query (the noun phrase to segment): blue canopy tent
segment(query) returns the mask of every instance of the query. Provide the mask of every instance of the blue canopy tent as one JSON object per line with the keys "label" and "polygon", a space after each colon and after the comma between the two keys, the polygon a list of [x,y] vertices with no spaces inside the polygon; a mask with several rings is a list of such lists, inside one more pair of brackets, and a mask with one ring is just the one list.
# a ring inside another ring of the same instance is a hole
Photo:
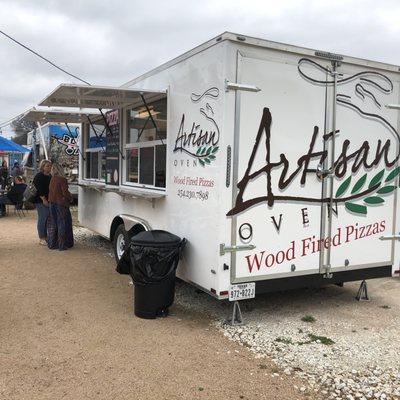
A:
{"label": "blue canopy tent", "polygon": [[16,162],[21,162],[22,158],[22,153],[29,153],[31,150],[24,147],[10,140],[0,136],[0,161],[1,163],[4,159],[7,160],[9,166],[12,166]]}
{"label": "blue canopy tent", "polygon": [[30,152],[30,150],[12,141],[1,136],[0,137],[0,152],[15,153],[23,153]]}

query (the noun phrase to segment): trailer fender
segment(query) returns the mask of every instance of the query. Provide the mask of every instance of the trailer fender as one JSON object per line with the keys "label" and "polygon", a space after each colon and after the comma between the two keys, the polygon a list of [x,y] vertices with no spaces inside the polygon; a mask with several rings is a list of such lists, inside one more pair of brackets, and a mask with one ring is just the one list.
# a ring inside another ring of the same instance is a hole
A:
{"label": "trailer fender", "polygon": [[123,224],[126,232],[133,232],[137,233],[144,230],[147,231],[152,229],[149,223],[141,218],[130,215],[125,214],[121,214],[116,216],[113,221],[110,228],[110,240],[113,241],[116,230],[119,225]]}

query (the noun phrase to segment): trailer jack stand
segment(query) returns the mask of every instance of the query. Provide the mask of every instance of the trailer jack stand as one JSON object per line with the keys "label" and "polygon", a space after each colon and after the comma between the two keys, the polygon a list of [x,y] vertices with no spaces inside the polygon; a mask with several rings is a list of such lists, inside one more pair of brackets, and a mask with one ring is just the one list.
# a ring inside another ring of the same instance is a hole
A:
{"label": "trailer jack stand", "polygon": [[356,298],[359,301],[369,301],[370,299],[368,295],[367,286],[367,282],[364,280],[363,280],[360,285]]}
{"label": "trailer jack stand", "polygon": [[244,324],[241,311],[240,308],[239,302],[238,301],[234,301],[233,308],[232,317],[231,321],[229,318],[226,322],[226,324],[233,326],[239,326],[244,325]]}

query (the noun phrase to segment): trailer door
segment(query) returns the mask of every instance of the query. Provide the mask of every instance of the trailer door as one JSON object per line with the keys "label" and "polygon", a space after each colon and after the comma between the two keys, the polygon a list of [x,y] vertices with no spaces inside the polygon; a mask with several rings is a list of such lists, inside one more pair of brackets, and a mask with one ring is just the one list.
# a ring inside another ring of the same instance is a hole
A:
{"label": "trailer door", "polygon": [[[335,80],[333,75],[330,76],[331,95],[328,101],[328,113],[331,124],[336,126],[336,134],[328,142],[328,167],[333,167],[333,173],[326,177],[326,201],[333,207],[325,207],[322,214],[321,237],[325,239],[325,245],[321,246],[320,259],[320,273],[327,273],[344,270],[393,265],[394,228],[396,199],[398,184],[398,167],[399,137],[396,112],[385,107],[385,104],[398,103],[398,83],[394,73],[388,73],[363,67],[340,63],[337,67],[336,85],[332,84]],[[332,100],[336,97],[336,105]]]}
{"label": "trailer door", "polygon": [[[236,91],[235,159],[232,209],[227,213],[232,220],[232,244],[238,246],[232,254],[231,283],[244,282],[315,273],[319,273],[319,253],[317,247],[321,225],[321,199],[323,180],[317,179],[316,170],[323,153],[327,89],[326,84],[316,88],[299,74],[297,56],[274,52],[267,58],[259,59],[238,55],[238,83],[258,86],[259,92]],[[305,70],[312,70],[311,66],[305,66]]]}
{"label": "trailer door", "polygon": [[384,108],[385,104],[398,102],[398,84],[391,76],[344,64],[339,66],[329,60],[272,52],[260,59],[238,55],[237,82],[260,87],[260,93],[237,91],[236,111],[234,187],[232,209],[227,213],[232,220],[232,243],[237,251],[232,252],[231,283],[242,282],[320,273],[328,278],[334,271],[392,265],[393,223],[395,215],[395,197],[398,185],[398,162],[399,140],[396,112]]}

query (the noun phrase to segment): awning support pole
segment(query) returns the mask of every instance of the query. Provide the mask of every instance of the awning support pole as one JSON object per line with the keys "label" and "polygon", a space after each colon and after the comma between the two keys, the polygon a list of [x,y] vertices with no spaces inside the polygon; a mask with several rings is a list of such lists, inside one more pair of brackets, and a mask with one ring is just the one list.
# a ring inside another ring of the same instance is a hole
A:
{"label": "awning support pole", "polygon": [[[96,137],[100,142],[102,135],[101,133],[101,136],[97,135],[97,133],[89,116],[90,115],[86,115],[86,116],[93,131]],[[103,150],[104,152],[105,150],[105,149],[101,144],[101,146]],[[90,142],[90,139],[89,140]]]}
{"label": "awning support pole", "polygon": [[141,98],[145,106],[151,120],[153,124],[156,131],[156,134],[161,141],[163,146],[165,147],[163,140],[160,135],[159,132],[157,125],[155,122],[150,110],[146,101],[142,93],[140,93]]}
{"label": "awning support pole", "polygon": [[137,141],[139,141],[143,132],[144,132],[144,130],[147,124],[150,119],[149,117],[148,117],[145,122],[140,132],[139,132]]}
{"label": "awning support pole", "polygon": [[[105,123],[106,128],[109,132],[112,137],[113,135],[107,120],[103,112],[102,113],[102,109],[99,108],[99,110],[102,116]],[[120,154],[122,159],[125,159],[124,154],[121,152],[120,145],[118,142],[118,148],[119,154]]]}
{"label": "awning support pole", "polygon": [[48,155],[46,147],[44,140],[43,131],[42,133],[41,125],[38,121],[37,123],[39,130],[40,137],[43,147],[45,155],[45,159],[48,160]]}
{"label": "awning support pole", "polygon": [[36,175],[37,171],[37,163],[36,144],[36,129],[38,128],[34,128],[32,132],[32,161],[33,165],[34,175]]}
{"label": "awning support pole", "polygon": [[[80,149],[79,144],[77,144],[78,150],[79,153],[84,161],[86,161],[85,156],[84,158],[83,154]],[[66,126],[69,133],[72,138],[73,138],[73,135],[67,122],[65,122],[65,126]]]}

